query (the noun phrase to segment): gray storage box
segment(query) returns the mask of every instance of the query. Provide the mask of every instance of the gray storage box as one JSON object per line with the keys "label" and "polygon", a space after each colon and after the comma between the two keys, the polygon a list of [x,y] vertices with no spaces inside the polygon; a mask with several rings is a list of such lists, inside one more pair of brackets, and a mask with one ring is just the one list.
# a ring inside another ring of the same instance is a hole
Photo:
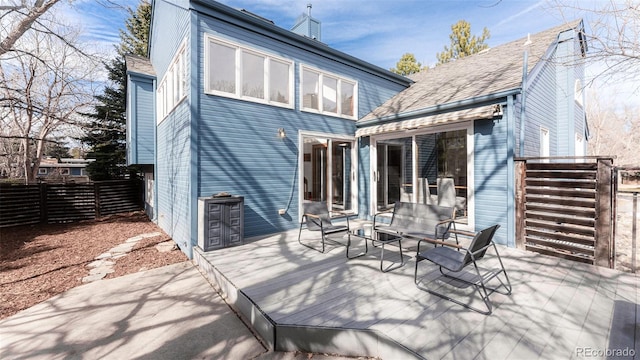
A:
{"label": "gray storage box", "polygon": [[198,214],[199,218],[198,231],[198,245],[202,250],[207,251],[243,244],[244,232],[244,198],[240,196],[229,196],[227,197],[202,197],[198,199]]}

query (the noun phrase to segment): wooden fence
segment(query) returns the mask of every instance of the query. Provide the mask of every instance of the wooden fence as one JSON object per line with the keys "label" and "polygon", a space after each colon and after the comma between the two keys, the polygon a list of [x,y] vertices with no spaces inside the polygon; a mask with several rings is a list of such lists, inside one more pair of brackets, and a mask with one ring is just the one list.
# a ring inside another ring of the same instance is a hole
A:
{"label": "wooden fence", "polygon": [[615,191],[615,174],[611,158],[586,157],[578,159],[585,162],[567,162],[567,158],[524,158],[516,160],[516,245],[521,248],[545,254],[606,267],[613,267],[613,231]]}
{"label": "wooden fence", "polygon": [[112,214],[139,210],[143,208],[143,189],[142,182],[137,180],[122,180],[72,184],[56,184],[10,185],[4,184],[0,185],[0,227],[7,227],[19,225],[42,223],[58,223],[97,218],[103,216]]}

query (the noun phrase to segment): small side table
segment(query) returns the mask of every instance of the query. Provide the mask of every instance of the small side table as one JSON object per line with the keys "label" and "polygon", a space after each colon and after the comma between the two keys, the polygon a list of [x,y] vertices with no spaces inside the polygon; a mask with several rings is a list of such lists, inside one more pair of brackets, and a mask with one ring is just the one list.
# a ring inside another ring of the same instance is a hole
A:
{"label": "small side table", "polygon": [[[368,251],[368,241],[372,241],[372,246],[377,247],[376,243],[381,244],[380,263],[380,270],[383,272],[387,272],[401,267],[405,264],[403,254],[401,242],[402,238],[400,235],[378,230],[372,230],[371,225],[364,225],[364,226],[351,230],[348,236],[347,251],[347,258],[352,259],[366,255]],[[401,260],[400,264],[384,269],[383,263],[384,265],[384,256],[385,244],[398,242],[399,252]],[[365,252],[354,256],[349,256],[349,249],[351,246],[351,235],[365,240]]]}

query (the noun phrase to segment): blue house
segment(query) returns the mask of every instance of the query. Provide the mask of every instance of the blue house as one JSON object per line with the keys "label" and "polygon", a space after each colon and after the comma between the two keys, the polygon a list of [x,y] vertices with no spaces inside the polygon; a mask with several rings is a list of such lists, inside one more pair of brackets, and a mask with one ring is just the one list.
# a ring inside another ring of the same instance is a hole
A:
{"label": "blue house", "polygon": [[587,130],[580,92],[584,69],[575,63],[586,51],[581,21],[568,24],[430,70],[407,79],[322,44],[320,22],[309,14],[301,15],[292,31],[280,28],[267,19],[208,0],[167,0],[153,2],[149,58],[128,57],[127,138],[129,163],[144,165],[147,188],[147,212],[190,258],[198,241],[198,199],[222,192],[244,197],[244,237],[253,237],[292,229],[299,226],[301,203],[311,200],[326,201],[332,210],[340,210],[365,219],[398,200],[422,202],[437,191],[438,179],[453,179],[457,192],[461,227],[473,229],[496,223],[503,225],[497,241],[511,245],[515,242],[513,158],[517,156],[583,154]]}

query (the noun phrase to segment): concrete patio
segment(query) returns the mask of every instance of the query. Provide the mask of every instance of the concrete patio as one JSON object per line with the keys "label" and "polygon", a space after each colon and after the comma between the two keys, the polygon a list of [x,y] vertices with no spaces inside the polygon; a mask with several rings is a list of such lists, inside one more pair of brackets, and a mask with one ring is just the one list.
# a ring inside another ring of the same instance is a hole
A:
{"label": "concrete patio", "polygon": [[[379,249],[369,247],[368,255],[352,260],[346,259],[344,246],[331,245],[324,254],[304,247],[297,242],[298,230],[294,230],[266,237],[249,239],[245,245],[204,253],[196,250],[195,259],[205,273],[270,346],[279,351],[301,350],[346,355],[374,356],[385,359],[406,358],[450,359],[589,358],[631,358],[640,351],[638,301],[639,278],[635,275],[500,246],[499,250],[514,289],[510,296],[492,294],[494,310],[491,316],[482,315],[418,289],[413,282],[415,242],[403,241],[404,246],[414,247],[405,252],[405,266],[387,273],[379,270]],[[451,283],[445,285],[437,268],[424,262],[420,266],[421,282],[431,288],[438,288],[464,301],[474,302],[470,289]],[[303,240],[319,242],[318,234],[303,230]]]}

